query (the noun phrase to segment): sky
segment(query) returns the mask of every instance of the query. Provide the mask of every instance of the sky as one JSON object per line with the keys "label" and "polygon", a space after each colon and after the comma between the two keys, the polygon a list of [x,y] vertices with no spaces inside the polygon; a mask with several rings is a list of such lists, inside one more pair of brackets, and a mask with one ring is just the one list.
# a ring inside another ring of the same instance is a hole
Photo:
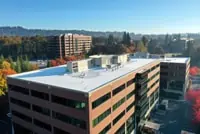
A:
{"label": "sky", "polygon": [[47,29],[61,29],[70,30],[75,29],[80,30],[103,31],[123,31],[146,34],[187,33],[191,32],[194,33],[200,32],[200,0],[0,0],[0,26],[22,26],[26,28]]}

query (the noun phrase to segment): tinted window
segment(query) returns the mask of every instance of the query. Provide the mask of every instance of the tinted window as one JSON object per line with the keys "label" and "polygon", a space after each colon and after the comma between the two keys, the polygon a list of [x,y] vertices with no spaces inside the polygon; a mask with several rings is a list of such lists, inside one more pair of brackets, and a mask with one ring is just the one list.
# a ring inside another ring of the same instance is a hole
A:
{"label": "tinted window", "polygon": [[39,106],[33,104],[32,107],[33,111],[35,111],[42,114],[50,116],[50,110],[46,108],[43,108]]}
{"label": "tinted window", "polygon": [[47,129],[45,130],[51,131],[51,125],[45,123],[36,119],[34,119],[34,124],[39,127],[42,128]]}
{"label": "tinted window", "polygon": [[33,90],[31,90],[31,95],[38,98],[46,100],[49,100],[49,95],[47,93],[35,91]]}
{"label": "tinted window", "polygon": [[68,124],[70,124],[77,127],[84,129],[86,129],[86,122],[82,120],[77,119],[73,117],[70,117],[66,115],[53,111],[52,112],[53,119],[54,118],[64,122]]}
{"label": "tinted window", "polygon": [[99,98],[93,102],[92,103],[92,109],[94,109],[95,108],[109,99],[110,99],[111,95],[111,93],[107,93],[107,94]]}
{"label": "tinted window", "polygon": [[96,119],[93,120],[93,127],[94,127],[98,124],[104,119],[111,113],[111,108],[110,108],[107,110],[96,118]]}
{"label": "tinted window", "polygon": [[125,115],[125,111],[121,112],[113,121],[113,125],[114,125]]}
{"label": "tinted window", "polygon": [[26,102],[19,100],[15,99],[11,97],[10,100],[10,102],[17,105],[25,108],[30,109],[30,104]]}
{"label": "tinted window", "polygon": [[13,115],[19,118],[28,122],[32,122],[32,121],[31,117],[29,117],[25,115],[14,110],[11,111]]}
{"label": "tinted window", "polygon": [[115,95],[124,89],[125,89],[125,84],[124,84],[120,86],[115,89],[114,89],[112,93],[113,93],[113,97]]}
{"label": "tinted window", "polygon": [[57,97],[59,96],[52,95],[52,102],[63,105],[69,107],[79,109],[85,109],[86,105],[86,103],[84,102],[82,102],[74,100],[68,99],[61,97]]}
{"label": "tinted window", "polygon": [[13,91],[24,94],[29,95],[29,90],[25,88],[17,86],[12,85],[8,85],[9,90]]}

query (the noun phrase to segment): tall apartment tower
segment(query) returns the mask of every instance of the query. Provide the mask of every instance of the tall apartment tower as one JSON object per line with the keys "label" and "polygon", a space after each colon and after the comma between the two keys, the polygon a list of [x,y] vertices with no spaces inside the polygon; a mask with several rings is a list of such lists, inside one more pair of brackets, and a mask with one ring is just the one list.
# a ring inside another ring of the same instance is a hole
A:
{"label": "tall apartment tower", "polygon": [[12,114],[12,119],[16,134],[88,134],[132,134],[134,133],[138,123],[142,120],[146,120],[152,109],[158,101],[159,97],[160,61],[155,59],[131,59],[126,55],[97,55],[85,60],[75,61],[70,62],[66,65],[55,67],[9,76],[7,80],[9,89],[9,97],[10,111]]}
{"label": "tall apartment tower", "polygon": [[58,36],[52,36],[48,37],[49,43],[49,47],[48,47],[50,55],[51,54],[56,55],[56,57],[62,58],[66,56],[74,55],[78,55],[83,53],[87,53],[90,50],[92,41],[92,37],[90,36],[75,34],[62,34]]}
{"label": "tall apartment tower", "polygon": [[177,100],[184,99],[185,95],[185,93],[189,87],[189,74],[190,62],[190,58],[180,58],[176,57],[178,58],[165,58],[161,60],[161,64],[160,83],[160,97],[165,98],[173,99]]}

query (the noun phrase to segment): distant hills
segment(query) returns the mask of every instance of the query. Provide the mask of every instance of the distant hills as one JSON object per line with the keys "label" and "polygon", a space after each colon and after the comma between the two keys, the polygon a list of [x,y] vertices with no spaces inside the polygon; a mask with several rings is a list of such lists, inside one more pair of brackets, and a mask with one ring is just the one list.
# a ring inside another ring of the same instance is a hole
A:
{"label": "distant hills", "polygon": [[[77,30],[57,30],[39,29],[29,29],[19,26],[12,27],[8,26],[3,26],[1,27],[0,28],[0,36],[32,36],[39,35],[46,36],[57,35],[67,33],[73,33],[89,35],[92,36],[97,37],[101,36],[106,37],[108,37],[110,33],[111,34],[115,37],[120,38],[122,38],[123,34],[123,30],[122,32],[109,32],[95,31]],[[165,34],[160,34],[158,35],[153,34],[149,35],[144,35],[146,36],[149,38],[165,38]],[[135,40],[140,39],[143,35],[141,34],[130,33],[130,37]],[[200,38],[200,34],[198,33],[199,34],[194,33],[196,34],[190,34],[190,37],[195,38]],[[187,34],[182,34],[182,36],[185,36]]]}
{"label": "distant hills", "polygon": [[119,37],[123,35],[123,32],[108,32],[94,31],[78,30],[54,30],[38,29],[30,29],[24,28],[20,26],[15,26],[17,27],[0,27],[0,36],[17,36],[15,35],[22,36],[30,36],[41,35],[46,36],[57,35],[67,33],[73,33],[89,35],[94,36],[108,36],[109,34],[113,34],[114,36]]}

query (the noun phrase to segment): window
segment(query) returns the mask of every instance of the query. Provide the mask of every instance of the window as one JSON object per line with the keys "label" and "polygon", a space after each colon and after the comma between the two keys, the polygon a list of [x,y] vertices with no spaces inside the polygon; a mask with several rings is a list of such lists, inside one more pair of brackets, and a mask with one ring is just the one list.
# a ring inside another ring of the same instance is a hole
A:
{"label": "window", "polygon": [[34,124],[39,127],[42,128],[43,128],[51,132],[51,125],[47,124],[36,119],[34,119]]}
{"label": "window", "polygon": [[168,72],[160,72],[161,75],[168,76]]}
{"label": "window", "polygon": [[114,125],[125,115],[125,111],[121,112],[113,121],[113,125]]}
{"label": "window", "polygon": [[135,90],[132,91],[128,94],[126,98],[127,98],[127,100],[135,94]]}
{"label": "window", "polygon": [[79,109],[85,109],[86,105],[86,104],[87,103],[74,100],[68,99],[62,97],[58,97],[58,96],[53,95],[51,96],[52,98],[52,102],[63,105],[69,107]]}
{"label": "window", "polygon": [[49,95],[47,93],[35,91],[33,90],[31,90],[31,95],[38,98],[46,100],[49,100]]}
{"label": "window", "polygon": [[92,103],[92,109],[93,109],[100,105],[106,101],[111,98],[111,93],[107,93],[107,94],[99,98],[93,102]]}
{"label": "window", "polygon": [[42,114],[50,116],[50,110],[46,108],[43,108],[33,104],[32,107],[33,111],[35,111]]}
{"label": "window", "polygon": [[117,134],[125,134],[125,124],[124,124],[114,133]]}
{"label": "window", "polygon": [[111,113],[111,108],[110,108],[107,110],[96,118],[96,119],[93,120],[93,127],[94,127],[98,124],[104,119]]}
{"label": "window", "polygon": [[127,87],[134,83],[135,82],[135,78],[132,79],[127,82]]}
{"label": "window", "polygon": [[133,115],[132,114],[126,122],[128,124],[126,125],[127,129],[127,134],[131,134],[133,130],[135,127],[134,114]]}
{"label": "window", "polygon": [[30,104],[26,102],[19,100],[15,99],[11,97],[10,100],[11,103],[18,105],[25,108],[30,109]]}
{"label": "window", "polygon": [[113,105],[113,112],[115,110],[125,102],[125,97],[123,98]]}
{"label": "window", "polygon": [[13,91],[27,95],[29,95],[29,90],[28,89],[17,86],[12,85],[8,85],[9,90]]}
{"label": "window", "polygon": [[26,128],[25,128],[22,126],[13,122],[13,125],[15,134],[32,134],[34,133],[30,130]]}
{"label": "window", "polygon": [[125,84],[122,84],[122,85],[118,87],[112,91],[114,97],[114,95],[115,95],[124,89],[125,89]]}
{"label": "window", "polygon": [[32,122],[32,118],[25,115],[14,110],[11,111],[13,115],[23,120],[28,122]]}
{"label": "window", "polygon": [[58,128],[54,127],[54,134],[70,134],[70,133],[65,131]]}
{"label": "window", "polygon": [[84,129],[86,129],[86,122],[82,120],[77,119],[73,117],[70,117],[66,115],[53,111],[52,112],[52,117],[55,119],[57,119],[68,124],[78,127]]}
{"label": "window", "polygon": [[110,129],[111,127],[111,123],[105,127],[99,134],[107,134],[107,133]]}
{"label": "window", "polygon": [[135,101],[131,103],[126,109],[127,113],[135,104]]}

